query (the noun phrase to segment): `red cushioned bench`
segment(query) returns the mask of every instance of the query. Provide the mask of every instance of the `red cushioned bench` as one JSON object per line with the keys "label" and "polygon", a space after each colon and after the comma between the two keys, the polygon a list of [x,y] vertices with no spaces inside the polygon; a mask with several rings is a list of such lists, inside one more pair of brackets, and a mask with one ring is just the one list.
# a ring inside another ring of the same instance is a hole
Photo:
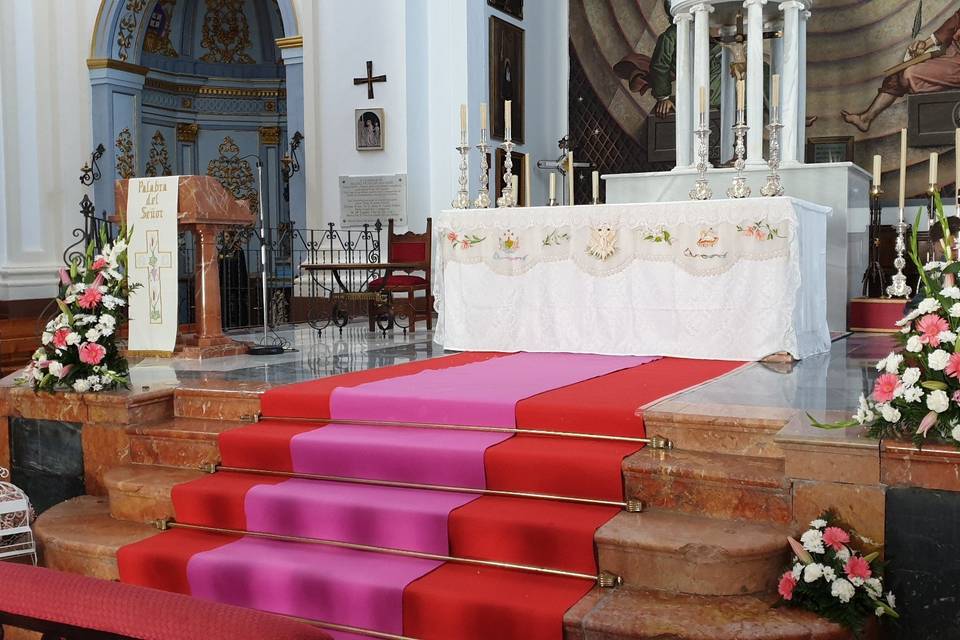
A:
{"label": "red cushioned bench", "polygon": [[[329,635],[315,627],[259,611],[206,601],[183,595],[101,580],[8,562],[0,562],[0,623],[44,633],[44,638],[74,640],[118,640],[123,639],[160,640],[331,640]],[[0,640],[4,633],[0,625]]]}

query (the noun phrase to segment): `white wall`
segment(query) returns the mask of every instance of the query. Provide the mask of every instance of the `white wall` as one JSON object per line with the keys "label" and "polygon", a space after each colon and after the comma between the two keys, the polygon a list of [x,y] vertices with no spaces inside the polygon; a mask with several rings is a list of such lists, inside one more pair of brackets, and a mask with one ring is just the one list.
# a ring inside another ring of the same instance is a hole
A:
{"label": "white wall", "polygon": [[16,0],[0,2],[0,299],[13,300],[49,297],[55,293],[54,275],[64,249],[72,240],[69,232],[81,222],[78,203],[85,192],[78,181],[79,169],[92,151],[90,91],[86,61],[100,0],[74,0],[66,3],[55,0]]}

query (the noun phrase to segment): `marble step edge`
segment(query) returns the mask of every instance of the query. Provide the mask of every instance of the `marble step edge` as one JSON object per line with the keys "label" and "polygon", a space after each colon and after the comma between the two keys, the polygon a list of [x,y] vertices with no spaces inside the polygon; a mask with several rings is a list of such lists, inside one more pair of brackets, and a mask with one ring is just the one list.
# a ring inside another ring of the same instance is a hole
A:
{"label": "marble step edge", "polygon": [[681,449],[659,450],[645,448],[625,458],[622,468],[625,474],[675,477],[707,482],[734,482],[738,485],[769,489],[789,489],[789,482],[785,474],[785,465],[783,459]]}
{"label": "marble step edge", "polygon": [[174,415],[177,417],[219,420],[243,420],[260,412],[260,399],[263,393],[269,389],[270,385],[263,383],[250,383],[238,382],[227,388],[201,385],[180,387],[174,392]]}
{"label": "marble step edge", "polygon": [[839,626],[804,610],[785,607],[771,607],[777,601],[774,595],[752,595],[714,596],[679,594],[628,588],[605,590],[594,588],[564,615],[564,640],[754,640],[852,640],[852,633]]}
{"label": "marble step edge", "polygon": [[220,433],[251,424],[251,420],[241,419],[230,419],[183,417],[175,416],[154,421],[130,425],[125,430],[129,437],[154,437],[170,439],[216,441]]}

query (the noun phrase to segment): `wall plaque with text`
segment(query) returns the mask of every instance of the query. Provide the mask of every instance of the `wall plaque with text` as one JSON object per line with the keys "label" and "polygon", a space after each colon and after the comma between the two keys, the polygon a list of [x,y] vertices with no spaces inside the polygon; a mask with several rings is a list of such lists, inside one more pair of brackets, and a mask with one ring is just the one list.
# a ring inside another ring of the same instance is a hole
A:
{"label": "wall plaque with text", "polygon": [[373,225],[378,219],[385,227],[388,220],[392,218],[396,227],[406,226],[406,174],[394,174],[392,175],[340,176],[339,183],[341,214],[341,225],[347,227],[368,224]]}

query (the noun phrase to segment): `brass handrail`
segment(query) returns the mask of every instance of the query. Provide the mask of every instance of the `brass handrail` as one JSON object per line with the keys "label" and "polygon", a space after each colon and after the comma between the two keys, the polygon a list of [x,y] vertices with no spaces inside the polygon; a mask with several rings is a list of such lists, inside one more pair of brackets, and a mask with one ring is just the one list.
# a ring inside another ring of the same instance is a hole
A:
{"label": "brass handrail", "polygon": [[642,501],[634,499],[623,501],[617,501],[530,492],[524,492],[420,483],[349,477],[286,471],[255,469],[217,464],[212,464],[202,468],[211,474],[218,471],[256,474],[269,476],[338,482],[363,485],[425,490],[495,496],[523,498],[591,505],[617,507],[630,512],[640,512],[644,509]]}
{"label": "brass handrail", "polygon": [[526,435],[594,440],[622,442],[650,445],[653,449],[671,449],[673,445],[669,439],[661,436],[641,437],[621,436],[536,429],[530,429],[473,425],[458,425],[454,424],[354,419],[350,418],[264,417],[258,413],[243,415],[241,419],[255,423],[265,420],[284,422],[337,423],[345,425],[431,429],[491,432],[518,435]]}
{"label": "brass handrail", "polygon": [[159,530],[183,529],[230,535],[254,537],[273,540],[311,544],[429,560],[521,571],[540,574],[581,579],[596,582],[602,587],[613,587],[622,584],[622,578],[609,572],[601,571],[598,575],[499,561],[467,558],[438,554],[325,539],[241,530],[182,523],[169,519],[159,519],[154,524]]}
{"label": "brass handrail", "polygon": [[360,627],[322,621],[312,620],[291,615],[279,614],[283,617],[298,622],[322,628],[372,637],[384,640],[419,640],[409,636],[392,634],[387,632],[376,631]]}

